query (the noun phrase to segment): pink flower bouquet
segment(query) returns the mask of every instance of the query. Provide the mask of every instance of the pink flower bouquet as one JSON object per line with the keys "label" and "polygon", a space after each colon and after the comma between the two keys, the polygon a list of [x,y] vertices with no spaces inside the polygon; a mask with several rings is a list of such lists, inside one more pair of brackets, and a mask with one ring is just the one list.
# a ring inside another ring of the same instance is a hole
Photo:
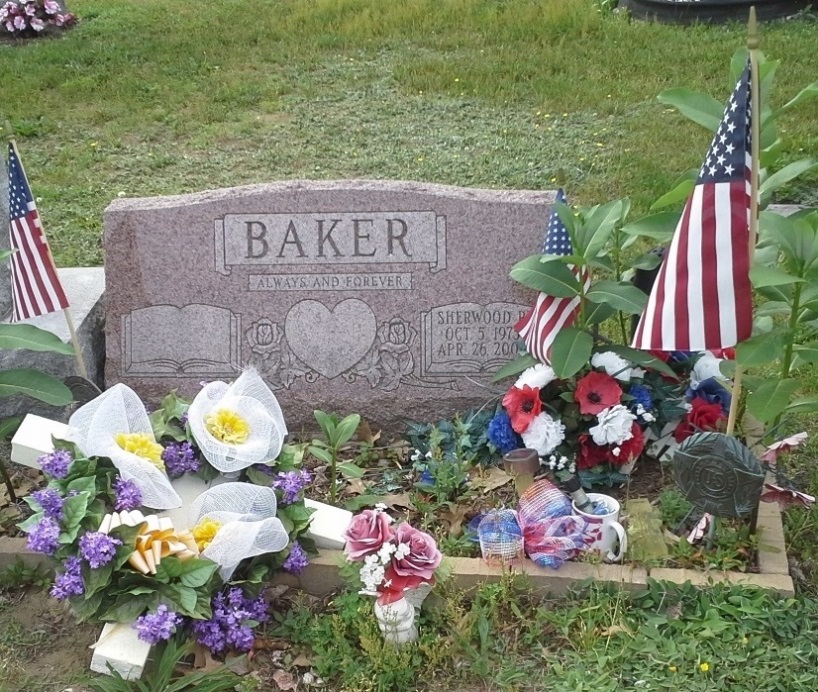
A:
{"label": "pink flower bouquet", "polygon": [[433,537],[403,522],[393,528],[392,519],[380,508],[364,510],[353,518],[345,533],[346,543],[344,551],[349,561],[361,563],[360,578],[363,585],[362,594],[377,596],[380,605],[392,604],[402,598],[406,590],[416,588],[423,584],[434,584],[436,571],[443,559]]}

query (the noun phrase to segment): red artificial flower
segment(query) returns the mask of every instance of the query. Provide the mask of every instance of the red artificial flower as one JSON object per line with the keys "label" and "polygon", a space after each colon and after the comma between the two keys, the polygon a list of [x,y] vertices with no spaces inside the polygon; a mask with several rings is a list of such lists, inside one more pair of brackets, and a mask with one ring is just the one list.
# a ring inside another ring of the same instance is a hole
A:
{"label": "red artificial flower", "polygon": [[405,590],[415,588],[425,583],[434,584],[436,578],[427,579],[414,575],[400,576],[395,569],[393,563],[390,563],[385,570],[383,583],[378,587],[379,596],[378,601],[381,605],[385,605],[393,603],[404,597]]}
{"label": "red artificial flower", "polygon": [[512,427],[516,433],[521,434],[527,430],[533,420],[542,411],[542,403],[539,397],[539,389],[525,385],[521,388],[512,387],[503,398],[502,404],[509,415]]}
{"label": "red artificial flower", "polygon": [[590,469],[600,464],[605,463],[608,459],[608,448],[599,446],[594,443],[590,435],[586,433],[583,433],[578,436],[579,446],[577,457],[577,470],[584,470]]}
{"label": "red artificial flower", "polygon": [[666,363],[669,361],[672,354],[672,352],[668,351],[664,351],[652,350],[648,352],[653,357]]}
{"label": "red artificial flower", "polygon": [[730,360],[735,360],[736,354],[735,348],[730,347],[723,349],[715,349],[710,351],[715,357]]}
{"label": "red artificial flower", "polygon": [[623,392],[616,380],[606,373],[592,371],[578,381],[575,393],[575,399],[579,404],[580,412],[584,415],[596,415],[605,409],[620,403]]}
{"label": "red artificial flower", "polygon": [[727,420],[719,403],[709,403],[703,398],[694,398],[691,402],[692,408],[684,419],[678,425],[674,432],[675,442],[681,442],[699,431],[714,431],[721,430]]}
{"label": "red artificial flower", "polygon": [[613,454],[612,448],[608,455],[608,461],[614,465],[619,466],[625,465],[638,457],[644,449],[646,441],[643,430],[635,421],[632,426],[632,437],[618,445],[620,452],[618,456]]}

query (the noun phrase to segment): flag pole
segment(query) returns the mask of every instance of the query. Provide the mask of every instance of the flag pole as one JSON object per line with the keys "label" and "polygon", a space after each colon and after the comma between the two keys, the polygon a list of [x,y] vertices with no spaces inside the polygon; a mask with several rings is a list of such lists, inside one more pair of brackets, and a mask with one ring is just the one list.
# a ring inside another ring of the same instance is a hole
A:
{"label": "flag pole", "polygon": [[[750,66],[751,137],[751,168],[750,195],[749,244],[749,263],[751,267],[758,233],[758,214],[759,160],[761,109],[758,67],[758,57],[759,39],[755,6],[751,6],[749,16],[747,45],[749,50]],[[741,391],[742,367],[737,363],[733,381],[732,396],[726,431],[726,435],[732,435],[734,430]]]}
{"label": "flag pole", "polygon": [[[88,380],[88,373],[82,356],[80,347],[73,321],[68,308],[62,310],[69,332],[70,337],[77,361],[79,374],[84,378]],[[4,125],[10,145],[17,151],[16,143],[13,130],[10,121],[6,120]],[[48,255],[47,257],[56,275],[57,269],[50,250],[50,246],[48,246]],[[27,179],[22,161],[17,152],[17,161],[24,176]],[[40,223],[42,226],[42,219],[40,216]]]}

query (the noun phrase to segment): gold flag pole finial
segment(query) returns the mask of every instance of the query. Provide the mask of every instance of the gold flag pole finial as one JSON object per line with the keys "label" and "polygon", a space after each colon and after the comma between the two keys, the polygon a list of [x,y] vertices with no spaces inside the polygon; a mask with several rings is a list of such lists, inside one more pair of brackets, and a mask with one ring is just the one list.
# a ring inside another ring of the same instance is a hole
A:
{"label": "gold flag pole finial", "polygon": [[759,47],[759,38],[756,11],[755,6],[751,6],[749,12],[747,45],[749,50],[757,50]]}
{"label": "gold flag pole finial", "polygon": [[561,166],[556,172],[555,178],[557,183],[559,187],[563,188],[565,187],[566,179],[565,171]]}

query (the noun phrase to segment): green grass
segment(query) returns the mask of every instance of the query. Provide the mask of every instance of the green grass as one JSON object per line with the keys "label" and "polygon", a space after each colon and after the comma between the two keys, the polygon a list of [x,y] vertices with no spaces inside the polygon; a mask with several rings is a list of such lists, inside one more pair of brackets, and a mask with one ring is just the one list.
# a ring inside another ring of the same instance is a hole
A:
{"label": "green grass", "polygon": [[730,690],[734,692],[807,691],[818,682],[818,600],[784,600],[753,589],[716,587],[707,591],[651,583],[647,592],[635,596],[591,586],[558,600],[543,600],[534,596],[523,581],[508,578],[500,583],[481,585],[470,598],[439,585],[433,605],[421,615],[419,642],[399,649],[384,644],[373,617],[371,600],[348,594],[338,597],[319,615],[303,605],[279,615],[276,633],[289,637],[297,646],[306,648],[318,674],[348,691],[401,690],[551,690],[555,692],[637,690]]}
{"label": "green grass", "polygon": [[[655,95],[665,87],[687,85],[725,99],[729,92],[728,63],[733,51],[744,43],[744,26],[684,28],[627,21],[627,17],[600,13],[592,0],[537,2],[530,0],[266,0],[251,6],[237,0],[218,0],[203,5],[154,0],[137,2],[77,0],[70,5],[83,21],[59,39],[0,46],[5,78],[2,114],[11,118],[58,264],[101,264],[102,209],[117,195],[138,196],[179,193],[288,178],[405,178],[468,186],[544,189],[553,187],[557,168],[566,169],[571,198],[587,204],[627,195],[633,198],[636,218],[685,170],[701,163],[710,135],[659,104]],[[776,103],[782,103],[818,74],[814,21],[764,25],[761,43],[768,55],[782,59]],[[793,159],[818,150],[818,100],[790,113],[782,124],[786,148]],[[786,200],[815,201],[816,193],[804,184],[787,189]]]}

